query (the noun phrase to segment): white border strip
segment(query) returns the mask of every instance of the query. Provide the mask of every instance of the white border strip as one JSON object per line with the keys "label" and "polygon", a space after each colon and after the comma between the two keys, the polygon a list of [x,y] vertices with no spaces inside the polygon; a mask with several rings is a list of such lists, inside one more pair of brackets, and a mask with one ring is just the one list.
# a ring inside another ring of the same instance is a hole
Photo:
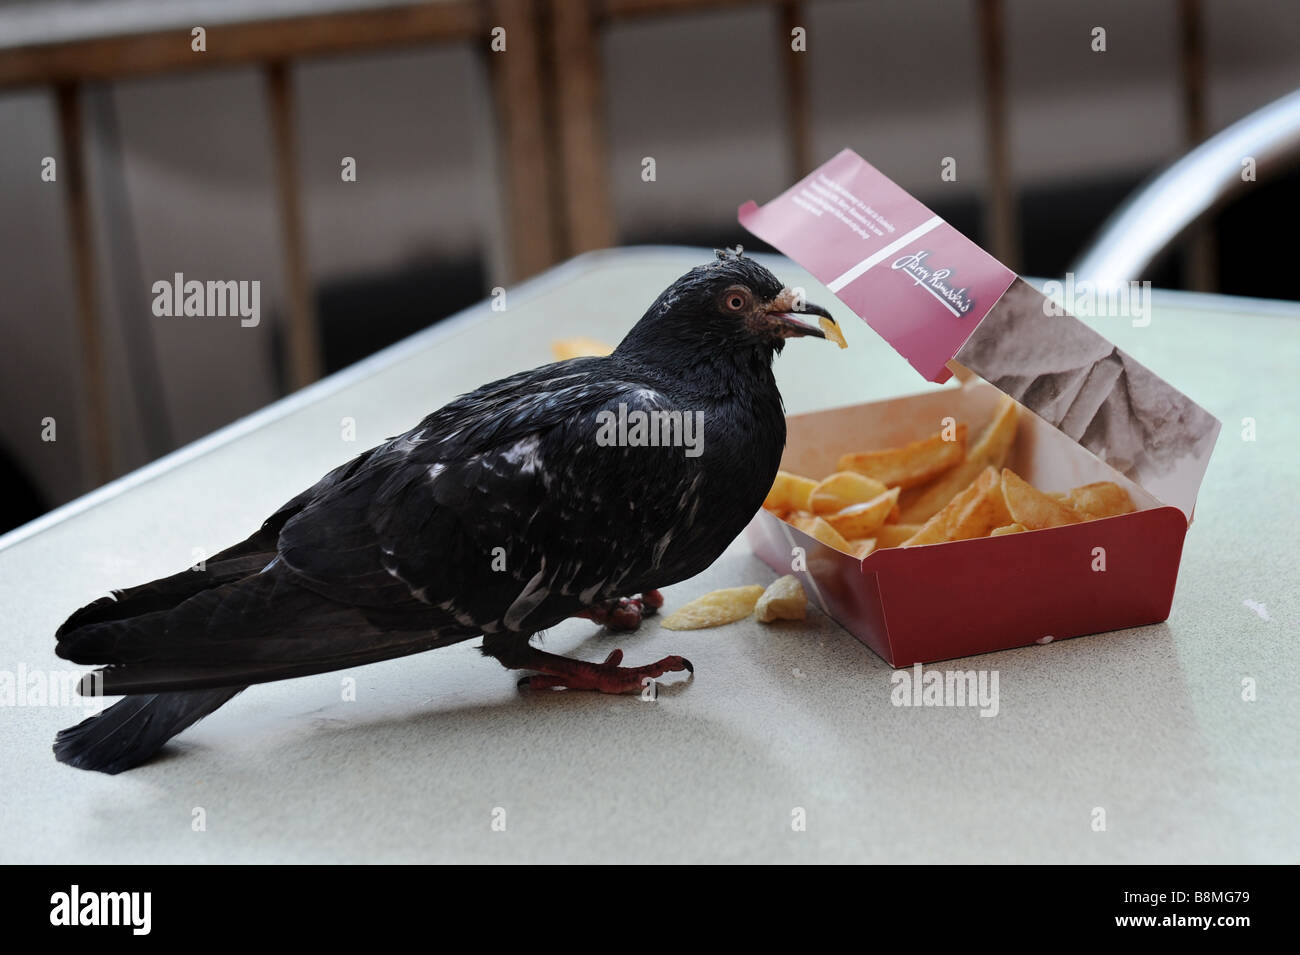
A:
{"label": "white border strip", "polygon": [[939,215],[933,217],[857,264],[826,285],[832,293],[837,293],[843,288],[889,256],[945,222]]}

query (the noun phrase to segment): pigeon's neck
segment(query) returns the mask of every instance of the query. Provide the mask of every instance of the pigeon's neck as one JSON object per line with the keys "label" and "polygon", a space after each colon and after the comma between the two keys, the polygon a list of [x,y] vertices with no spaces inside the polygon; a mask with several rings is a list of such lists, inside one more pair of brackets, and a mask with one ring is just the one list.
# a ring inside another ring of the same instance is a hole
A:
{"label": "pigeon's neck", "polygon": [[679,348],[641,351],[630,356],[640,371],[654,383],[680,398],[720,403],[738,402],[743,405],[780,414],[781,400],[772,369],[774,351],[764,345],[740,346],[728,342],[694,349]]}

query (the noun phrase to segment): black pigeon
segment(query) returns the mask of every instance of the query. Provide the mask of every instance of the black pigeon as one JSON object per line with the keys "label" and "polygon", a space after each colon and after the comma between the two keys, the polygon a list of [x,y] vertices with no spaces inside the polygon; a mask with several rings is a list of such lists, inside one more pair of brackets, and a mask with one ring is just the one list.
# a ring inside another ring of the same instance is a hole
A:
{"label": "black pigeon", "polygon": [[[765,268],[735,251],[688,272],[661,294],[612,355],[553,363],[485,385],[429,415],[411,430],[359,455],[280,508],[249,538],[193,569],[101,598],[74,613],[57,631],[59,657],[100,667],[82,687],[128,698],[56,736],[56,758],[77,767],[115,773],[143,763],[171,738],[252,684],[333,670],[437,648],[483,635],[482,651],[509,668],[538,671],[521,685],[621,692],[641,689],[644,679],[693,668],[679,655],[642,667],[622,667],[618,649],[599,665],[549,654],[531,645],[530,637],[576,614],[622,623],[643,607],[653,613],[659,588],[694,576],[715,560],[758,510],[775,476],[786,437],[782,401],[772,371],[773,358],[790,336],[826,336],[791,312],[829,313],[804,305]],[[699,445],[647,444],[645,419],[658,423],[660,436],[692,437]],[[671,426],[678,421],[700,425],[696,435]]]}

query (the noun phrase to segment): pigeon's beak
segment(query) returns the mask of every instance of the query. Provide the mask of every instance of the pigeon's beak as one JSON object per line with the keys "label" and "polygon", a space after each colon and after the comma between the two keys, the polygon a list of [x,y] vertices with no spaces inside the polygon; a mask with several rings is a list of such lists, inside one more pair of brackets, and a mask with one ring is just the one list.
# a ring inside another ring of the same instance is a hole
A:
{"label": "pigeon's beak", "polygon": [[838,330],[834,319],[827,310],[811,303],[801,302],[795,292],[788,288],[783,290],[770,304],[765,314],[767,325],[780,337],[785,338],[809,336],[826,339],[825,322],[820,323],[822,328],[807,322],[807,316],[814,315],[824,319]]}
{"label": "pigeon's beak", "polygon": [[810,313],[830,318],[829,314],[823,309],[814,305],[807,305],[800,313],[786,312],[767,312],[768,321],[776,328],[782,338],[809,336],[823,338],[827,337],[821,329],[807,323],[800,317]]}

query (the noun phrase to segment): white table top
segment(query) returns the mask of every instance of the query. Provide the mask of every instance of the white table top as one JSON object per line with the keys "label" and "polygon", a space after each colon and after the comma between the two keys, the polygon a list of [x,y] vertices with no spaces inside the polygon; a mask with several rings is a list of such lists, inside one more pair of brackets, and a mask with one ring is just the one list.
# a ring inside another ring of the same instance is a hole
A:
{"label": "white table top", "polygon": [[[255,687],[176,739],[156,762],[113,778],[60,766],[49,752],[55,731],[82,718],[77,707],[0,706],[6,784],[0,823],[0,862],[581,861],[1235,862],[1300,860],[1300,604],[1297,487],[1300,400],[1290,382],[1300,356],[1300,306],[1157,291],[1152,324],[1135,329],[1127,319],[1091,319],[1093,326],[1219,416],[1225,426],[1198,503],[1170,619],[1159,625],[994,654],[951,666],[999,671],[999,715],[983,719],[974,708],[895,708],[887,664],[816,610],[806,622],[670,633],[649,620],[637,634],[610,636],[588,621],[571,621],[551,632],[546,648],[596,659],[620,645],[630,666],[680,652],[697,666],[692,682],[666,677],[657,702],[587,693],[521,693],[512,674],[468,644],[350,671]],[[270,511],[328,469],[479,383],[550,359],[550,340],[583,333],[615,342],[662,288],[709,253],[653,248],[588,255],[510,292],[506,313],[475,308],[0,540],[0,671],[63,669],[51,635],[70,610],[109,590],[171,572],[250,533]],[[778,360],[778,376],[791,413],[923,390],[917,375],[864,325],[850,322],[848,351],[795,341]],[[704,575],[666,590],[669,609],[710,589],[773,578],[740,540]],[[835,300],[802,270],[775,258],[774,271],[834,310]],[[340,441],[341,418],[356,418],[357,442]],[[1241,441],[1242,418],[1257,420],[1258,440]],[[1242,678],[1256,680],[1257,701],[1242,701]],[[356,677],[356,701],[342,700],[343,677]],[[1106,810],[1106,832],[1092,830],[1095,807]],[[794,809],[806,810],[806,831],[791,830]],[[505,832],[492,829],[495,809],[505,809]],[[193,831],[196,807],[204,809],[206,831]]]}

